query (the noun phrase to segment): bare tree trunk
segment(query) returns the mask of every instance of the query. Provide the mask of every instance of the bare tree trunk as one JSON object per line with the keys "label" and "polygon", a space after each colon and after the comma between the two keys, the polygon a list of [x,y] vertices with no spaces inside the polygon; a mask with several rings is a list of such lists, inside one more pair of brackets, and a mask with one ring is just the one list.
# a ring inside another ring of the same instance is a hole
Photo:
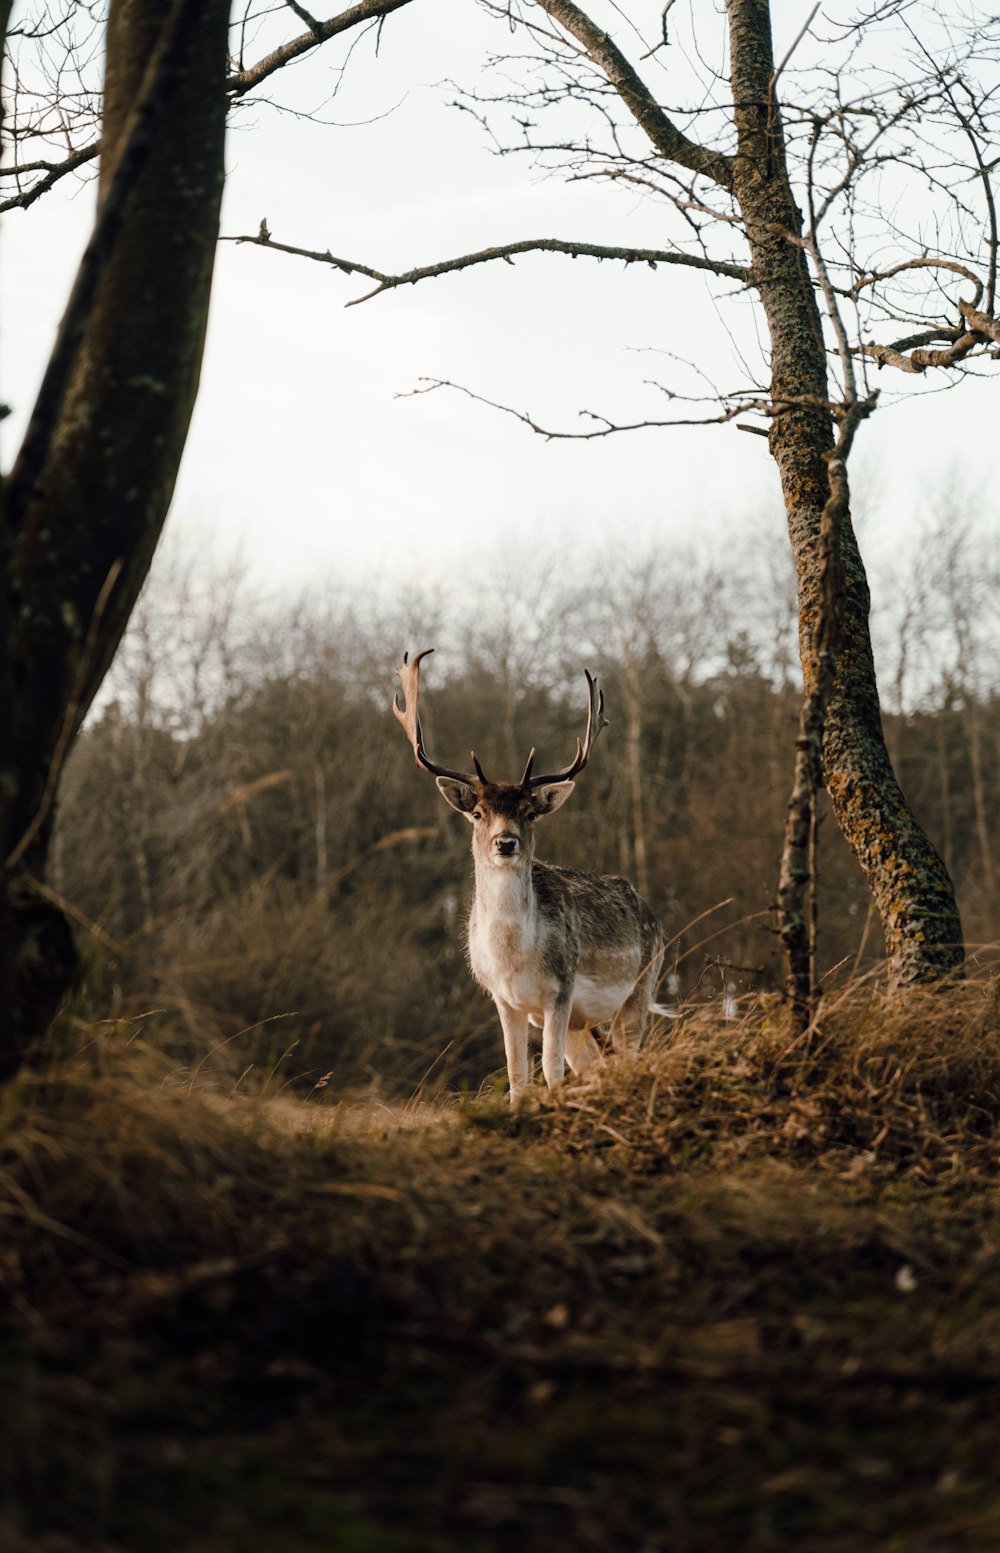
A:
{"label": "bare tree trunk", "polygon": [[834,687],[841,645],[841,616],[843,604],[843,580],[840,566],[841,528],[849,519],[849,492],[846,474],[846,462],[855,423],[846,421],[829,462],[830,495],[824,506],[820,527],[820,608],[812,644],[812,671],[803,693],[797,735],[793,787],[790,794],[778,889],[778,929],[784,957],[786,999],[793,1028],[799,1030],[807,1028],[815,1009],[816,907],[817,793],[823,782],[823,732]]}
{"label": "bare tree trunk", "polygon": [[641,693],[640,665],[637,656],[633,655],[626,658],[624,678],[626,709],[626,766],[628,777],[634,868],[633,880],[639,893],[645,897],[649,892],[648,854],[643,797]]}
{"label": "bare tree trunk", "polygon": [[315,878],[314,891],[315,899],[321,903],[326,902],[328,891],[327,792],[323,766],[320,758],[315,758],[313,762],[315,802]]}
{"label": "bare tree trunk", "polygon": [[[16,747],[13,740],[13,688],[10,627],[10,603],[6,588],[0,586],[0,1056],[13,1045],[14,989],[14,967],[11,893],[6,869],[2,865],[13,843],[13,802],[17,784],[16,767]],[[10,537],[7,518],[5,481],[0,471],[0,580],[7,575],[10,556]],[[5,43],[11,5],[9,0],[0,0],[0,50]],[[3,128],[3,102],[0,96],[0,133]]]}
{"label": "bare tree trunk", "polygon": [[71,941],[62,917],[31,894],[30,877],[44,868],[58,769],[115,651],[146,573],[168,508],[197,390],[206,324],[223,177],[228,0],[113,0],[108,22],[103,144],[97,220],[8,490],[9,594],[5,600],[11,637],[11,733],[17,768],[4,854],[20,917],[14,933],[21,970],[15,1024],[0,1059],[7,1072],[16,1064],[20,1049],[46,1027],[74,965]]}
{"label": "bare tree trunk", "polygon": [[938,762],[939,791],[942,822],[942,843],[944,856],[949,867],[954,864],[952,796],[949,751],[949,747],[946,740],[944,722],[947,711],[946,705],[937,718],[936,735]]}
{"label": "bare tree trunk", "polygon": [[[768,322],[772,355],[771,397],[776,406],[788,405],[774,416],[769,442],[780,473],[798,582],[800,642],[806,696],[816,694],[815,646],[822,607],[821,521],[829,497],[828,462],[832,447],[830,396],[821,323],[800,238],[803,222],[791,192],[776,93],[768,0],[727,0],[738,150],[733,163],[734,190],[746,226],[754,279]],[[897,982],[929,980],[960,969],[963,958],[961,927],[952,885],[941,859],[909,810],[891,766],[883,734],[870,639],[868,585],[846,504],[848,479],[843,475],[845,514],[839,530],[839,562],[842,573],[841,626],[842,646],[826,713],[823,747],[825,781],[836,817],[865,874],[882,918],[892,977]]]}
{"label": "bare tree trunk", "polygon": [[[797,576],[800,647],[806,696],[815,693],[815,647],[822,595],[821,521],[831,491],[827,465],[834,446],[833,426],[843,406],[833,404],[827,374],[826,345],[803,240],[803,221],[792,194],[778,100],[768,0],[728,0],[731,96],[738,147],[732,157],[692,141],[678,129],[610,37],[570,0],[537,0],[579,42],[647,134],[657,156],[707,178],[734,196],[750,251],[750,281],[764,308],[771,348],[770,449],[779,470]],[[960,970],[965,953],[953,886],[940,857],[912,815],[893,772],[882,727],[870,638],[868,585],[849,514],[847,476],[842,471],[843,519],[839,526],[839,565],[843,580],[839,612],[842,646],[826,713],[823,741],[824,777],[836,819],[863,870],[880,912],[893,979],[897,982],[932,980]]]}
{"label": "bare tree trunk", "polygon": [[974,687],[972,693],[966,699],[966,717],[976,830],[984,881],[989,898],[992,899],[995,883],[994,861],[988,821],[982,751],[981,726],[981,705],[977,691]]}

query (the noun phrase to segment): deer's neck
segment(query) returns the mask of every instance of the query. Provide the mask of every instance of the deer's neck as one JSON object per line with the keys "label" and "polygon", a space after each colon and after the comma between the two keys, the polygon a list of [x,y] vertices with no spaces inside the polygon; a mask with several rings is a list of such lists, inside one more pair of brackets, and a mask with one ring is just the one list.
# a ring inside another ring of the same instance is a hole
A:
{"label": "deer's neck", "polygon": [[477,918],[484,924],[491,920],[521,921],[525,927],[533,926],[536,906],[530,861],[516,867],[498,867],[492,864],[477,862],[475,874],[476,883],[474,908]]}
{"label": "deer's neck", "polygon": [[515,1004],[524,1000],[523,976],[536,962],[539,935],[538,906],[532,884],[531,867],[529,863],[519,868],[497,868],[488,864],[476,867],[476,888],[468,928],[469,956],[474,975],[488,992]]}

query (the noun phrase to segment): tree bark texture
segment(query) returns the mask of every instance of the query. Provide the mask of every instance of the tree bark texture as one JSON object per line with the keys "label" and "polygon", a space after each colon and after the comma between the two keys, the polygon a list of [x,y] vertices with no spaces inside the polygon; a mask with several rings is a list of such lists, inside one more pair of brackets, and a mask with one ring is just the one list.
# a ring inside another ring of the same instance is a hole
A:
{"label": "tree bark texture", "polygon": [[[769,443],[780,474],[798,583],[800,648],[807,699],[814,692],[823,587],[820,535],[823,513],[831,493],[828,462],[834,448],[823,332],[801,238],[802,220],[792,194],[776,97],[769,0],[727,0],[737,146],[733,183],[751,251],[753,280],[765,310],[771,345],[771,400],[789,407],[774,415]],[[893,772],[883,734],[869,629],[869,589],[846,502],[837,526],[841,585],[840,649],[825,718],[822,771],[835,815],[863,870],[881,916],[892,978],[898,983],[930,980],[960,969],[963,958],[961,927],[951,880],[940,857],[912,815]]]}
{"label": "tree bark texture", "polygon": [[[596,26],[571,0],[536,0],[577,41],[615,89],[659,155],[711,180],[735,198],[751,255],[750,284],[760,295],[770,336],[772,421],[768,445],[779,469],[797,575],[800,643],[806,698],[815,711],[816,642],[823,590],[820,533],[824,508],[832,492],[828,477],[835,413],[830,397],[823,330],[802,238],[803,221],[792,194],[779,109],[768,0],[727,0],[736,153],[730,156],[692,142],[681,134],[606,32]],[[839,632],[842,644],[824,721],[823,776],[836,818],[864,872],[882,919],[892,977],[898,982],[932,980],[960,969],[963,958],[961,927],[951,880],[940,858],[909,810],[892,769],[883,733],[869,629],[869,588],[850,518],[846,473],[843,469],[837,542],[842,581]]]}
{"label": "tree bark texture", "polygon": [[74,962],[66,924],[31,894],[30,877],[45,865],[57,769],[108,667],[144,580],[169,506],[197,391],[205,334],[224,171],[225,93],[229,0],[113,0],[108,21],[102,162],[95,233],[104,233],[104,246],[84,258],[90,285],[75,289],[47,379],[9,486],[6,606],[10,622],[11,715],[0,778],[11,792],[4,855],[18,921],[14,923],[19,976],[3,1063],[9,1070],[23,1045],[43,1030],[66,986]]}
{"label": "tree bark texture", "polygon": [[842,645],[841,626],[843,587],[840,532],[850,518],[846,457],[853,434],[852,422],[842,427],[833,455],[828,461],[829,495],[822,513],[819,538],[820,598],[815,630],[811,644],[812,674],[802,696],[796,742],[793,784],[788,805],[777,898],[778,931],[784,960],[786,1002],[794,1030],[807,1029],[815,1010],[816,910],[817,792],[823,781],[823,738]]}
{"label": "tree bark texture", "polygon": [[[10,1027],[14,998],[14,962],[11,914],[12,904],[6,871],[1,865],[11,846],[13,800],[16,792],[13,769],[14,749],[12,739],[13,699],[9,597],[0,582],[0,1054],[9,1046]],[[0,580],[7,574],[10,549],[6,505],[6,484],[0,471]],[[5,44],[11,6],[9,0],[0,0],[0,50]],[[3,129],[3,99],[0,95],[0,135]]]}

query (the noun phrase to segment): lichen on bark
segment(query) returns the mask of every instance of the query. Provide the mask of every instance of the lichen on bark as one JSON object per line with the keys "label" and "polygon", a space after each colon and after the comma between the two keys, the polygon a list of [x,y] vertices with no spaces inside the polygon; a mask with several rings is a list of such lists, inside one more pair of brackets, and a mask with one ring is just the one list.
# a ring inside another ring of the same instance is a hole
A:
{"label": "lichen on bark", "polygon": [[[822,324],[801,238],[802,218],[793,198],[775,86],[769,0],[727,0],[737,152],[734,162],[734,191],[745,225],[755,283],[766,317],[771,347],[771,400],[790,407],[774,415],[768,442],[781,479],[798,585],[800,652],[807,697],[814,685],[817,635],[823,604],[821,529],[824,509],[831,495],[829,469],[834,421]],[[824,779],[836,819],[866,876],[883,924],[891,977],[897,982],[928,981],[960,970],[964,956],[961,926],[952,883],[941,858],[911,812],[893,770],[884,738],[870,634],[868,582],[849,512],[846,468],[842,473],[845,497],[837,522],[839,584],[839,650],[824,722],[822,761]]]}

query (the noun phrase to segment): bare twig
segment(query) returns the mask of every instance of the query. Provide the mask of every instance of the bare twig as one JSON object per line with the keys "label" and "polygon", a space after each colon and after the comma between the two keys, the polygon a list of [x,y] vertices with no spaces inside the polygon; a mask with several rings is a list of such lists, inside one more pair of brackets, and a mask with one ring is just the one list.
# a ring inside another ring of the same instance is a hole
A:
{"label": "bare twig", "polygon": [[724,153],[691,140],[677,128],[607,32],[598,26],[570,0],[539,0],[542,9],[579,43],[612,86],[660,155],[706,177],[728,191],[733,190],[732,160]]}
{"label": "bare twig", "polygon": [[358,273],[381,282],[387,279],[382,273],[356,261],[337,258],[329,250],[315,251],[275,241],[262,221],[261,228],[255,235],[220,235],[217,241],[256,245],[330,266],[347,274]]}
{"label": "bare twig", "polygon": [[[593,440],[625,432],[668,428],[678,426],[707,426],[730,423],[737,415],[753,413],[772,418],[798,408],[822,408],[835,415],[842,407],[825,400],[819,401],[813,396],[799,396],[776,402],[765,398],[742,398],[721,410],[717,415],[660,419],[652,418],[630,423],[616,423],[599,414],[586,410],[579,412],[581,416],[598,423],[594,429],[583,431],[556,430],[542,426],[528,413],[491,400],[462,385],[447,380],[421,377],[417,381],[425,386],[395,396],[399,398],[416,397],[444,388],[460,392],[476,402],[513,417],[546,440]],[[670,393],[668,397],[679,400],[685,396]],[[758,430],[748,426],[740,426],[741,430]]]}
{"label": "bare twig", "polygon": [[285,43],[250,67],[237,71],[227,79],[226,88],[233,98],[241,98],[279,70],[312,49],[341,33],[370,20],[377,20],[409,3],[411,0],[360,0],[357,4],[336,16],[323,21],[317,21],[297,5],[291,7],[307,24],[309,31]]}
{"label": "bare twig", "polygon": [[865,288],[876,285],[905,271],[923,268],[944,269],[958,274],[971,282],[976,291],[971,304],[976,307],[983,294],[983,284],[978,275],[963,264],[951,259],[926,256],[903,261],[884,271],[860,275],[851,288],[851,293],[856,295]]}
{"label": "bare twig", "polygon": [[668,47],[670,42],[668,28],[668,14],[676,0],[665,0],[661,13],[661,40],[652,48],[639,57],[643,60],[653,57],[661,48]]}
{"label": "bare twig", "polygon": [[286,5],[317,37],[317,41],[320,41],[318,37],[322,24],[295,0],[283,0]]}
{"label": "bare twig", "polygon": [[627,265],[639,263],[655,268],[662,263],[700,269],[743,282],[749,282],[749,272],[744,266],[725,261],[717,261],[670,249],[647,249],[569,241],[553,238],[527,239],[497,246],[393,275],[387,274],[355,261],[335,257],[329,251],[317,252],[279,243],[259,233],[255,235],[226,236],[219,241],[255,244],[329,265],[346,273],[357,272],[377,281],[377,287],[345,304],[351,307],[393,289],[498,260],[510,261],[517,255],[538,252],[552,252],[574,257],[584,257],[621,262]]}
{"label": "bare twig", "polygon": [[798,46],[809,30],[820,8],[820,0],[814,6],[780,62],[774,70],[770,79],[769,88],[769,114],[774,100],[774,95],[778,80]]}
{"label": "bare twig", "polygon": [[27,209],[65,176],[75,171],[99,155],[102,143],[98,140],[72,153],[59,163],[38,162],[4,170],[7,176],[25,174],[44,170],[46,175],[29,188],[0,202],[0,214],[16,208]]}

